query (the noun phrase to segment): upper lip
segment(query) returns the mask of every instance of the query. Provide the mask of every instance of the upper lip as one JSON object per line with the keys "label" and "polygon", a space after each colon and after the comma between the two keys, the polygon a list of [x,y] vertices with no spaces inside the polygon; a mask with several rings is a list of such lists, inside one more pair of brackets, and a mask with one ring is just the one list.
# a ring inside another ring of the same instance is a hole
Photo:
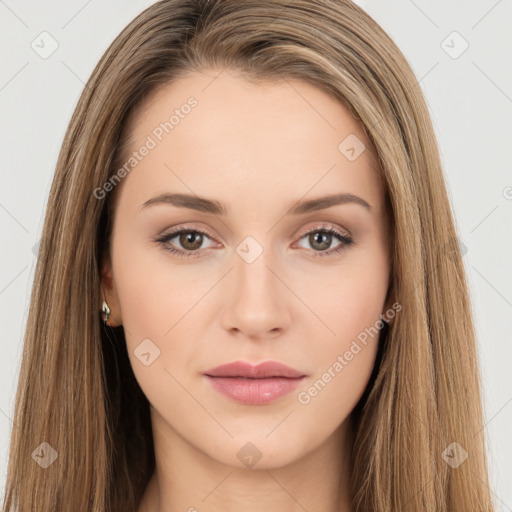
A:
{"label": "upper lip", "polygon": [[305,376],[304,373],[285,365],[275,361],[269,361],[263,362],[255,366],[250,363],[242,361],[236,361],[216,367],[204,372],[205,375],[215,377],[235,377],[258,378],[284,377],[287,378],[297,378]]}

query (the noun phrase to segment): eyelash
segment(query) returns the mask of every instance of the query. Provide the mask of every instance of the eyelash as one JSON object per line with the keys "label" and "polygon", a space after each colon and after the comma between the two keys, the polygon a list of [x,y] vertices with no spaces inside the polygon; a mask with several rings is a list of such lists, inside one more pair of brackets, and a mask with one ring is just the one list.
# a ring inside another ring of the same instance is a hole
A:
{"label": "eyelash", "polygon": [[[183,251],[175,248],[168,245],[169,240],[182,233],[194,233],[203,235],[210,239],[212,238],[206,232],[199,229],[194,229],[185,227],[181,227],[155,240],[155,242],[162,246],[164,250],[171,253],[176,256],[181,257],[196,257],[200,256],[201,250],[189,251]],[[299,240],[313,233],[320,233],[334,235],[340,241],[344,243],[337,248],[326,251],[314,251],[313,258],[331,256],[335,254],[340,253],[353,244],[353,240],[351,238],[344,235],[333,227],[317,226],[301,236]]]}

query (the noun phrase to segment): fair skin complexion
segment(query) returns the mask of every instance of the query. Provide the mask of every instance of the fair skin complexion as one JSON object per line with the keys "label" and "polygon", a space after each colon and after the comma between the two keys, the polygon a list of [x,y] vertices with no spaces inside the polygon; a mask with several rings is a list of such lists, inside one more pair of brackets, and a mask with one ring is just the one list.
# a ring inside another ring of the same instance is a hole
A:
{"label": "fair skin complexion", "polygon": [[[348,482],[350,475],[349,454],[352,443],[351,412],[361,396],[373,369],[379,338],[371,335],[361,349],[307,404],[298,401],[351,346],[361,332],[375,325],[392,303],[385,301],[390,275],[390,246],[383,187],[369,140],[345,107],[321,90],[301,81],[250,83],[231,71],[194,72],[162,88],[137,110],[129,125],[133,137],[129,153],[138,150],[155,128],[193,95],[199,103],[168,133],[149,152],[118,185],[110,260],[105,262],[102,286],[112,312],[111,324],[124,326],[128,353],[135,376],[150,403],[157,466],[137,512],[220,511],[314,511],[351,512]],[[266,405],[240,404],[215,391],[201,372],[237,359],[257,364],[269,360],[279,361],[308,375],[296,390]],[[183,193],[215,200],[225,205],[225,216],[162,203],[142,208],[145,202],[163,193]],[[286,212],[298,202],[335,194],[348,192],[366,201],[371,208],[350,202],[295,215]],[[337,147],[350,133],[356,135],[367,148],[352,162]],[[250,468],[236,455],[252,442],[261,458]],[[138,345],[149,338],[145,353],[160,350],[159,356],[146,366],[136,354]],[[184,225],[193,233],[169,238],[163,246],[154,241]],[[353,240],[350,245],[318,229],[331,227]],[[250,263],[236,249],[240,246],[254,252],[259,246],[263,251]],[[165,246],[197,255],[182,258],[165,250]],[[257,245],[239,245],[250,235]]]}

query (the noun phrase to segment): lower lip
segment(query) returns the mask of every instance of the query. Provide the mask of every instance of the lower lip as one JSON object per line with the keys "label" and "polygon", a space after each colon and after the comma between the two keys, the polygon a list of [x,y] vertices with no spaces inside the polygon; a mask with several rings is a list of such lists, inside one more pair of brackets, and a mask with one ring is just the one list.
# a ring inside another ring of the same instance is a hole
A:
{"label": "lower lip", "polygon": [[238,377],[216,377],[206,376],[215,390],[228,397],[233,399],[238,402],[251,405],[263,405],[272,402],[294,390],[301,383],[305,376],[298,378],[289,378],[279,377],[255,379]]}

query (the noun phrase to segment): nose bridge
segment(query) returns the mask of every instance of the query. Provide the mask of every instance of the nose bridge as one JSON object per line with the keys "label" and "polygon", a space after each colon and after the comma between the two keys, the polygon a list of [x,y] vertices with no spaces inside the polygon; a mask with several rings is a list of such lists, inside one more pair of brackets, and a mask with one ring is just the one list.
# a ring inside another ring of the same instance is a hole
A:
{"label": "nose bridge", "polygon": [[[288,317],[283,285],[274,273],[278,266],[271,248],[265,246],[252,236],[247,236],[236,248],[236,254],[234,254],[234,268],[231,274],[233,281],[226,303],[226,312],[224,317],[225,327],[229,329],[235,328],[240,331],[244,331],[248,336],[263,336],[270,331],[285,327]],[[265,241],[271,239],[267,237]]]}
{"label": "nose bridge", "polygon": [[249,299],[251,301],[257,301],[267,304],[271,303],[276,297],[277,289],[275,275],[268,269],[273,267],[273,251],[269,244],[269,236],[260,242],[254,236],[248,235],[236,248],[237,257],[235,259],[235,278],[237,282],[236,288],[239,295],[239,300]]}

